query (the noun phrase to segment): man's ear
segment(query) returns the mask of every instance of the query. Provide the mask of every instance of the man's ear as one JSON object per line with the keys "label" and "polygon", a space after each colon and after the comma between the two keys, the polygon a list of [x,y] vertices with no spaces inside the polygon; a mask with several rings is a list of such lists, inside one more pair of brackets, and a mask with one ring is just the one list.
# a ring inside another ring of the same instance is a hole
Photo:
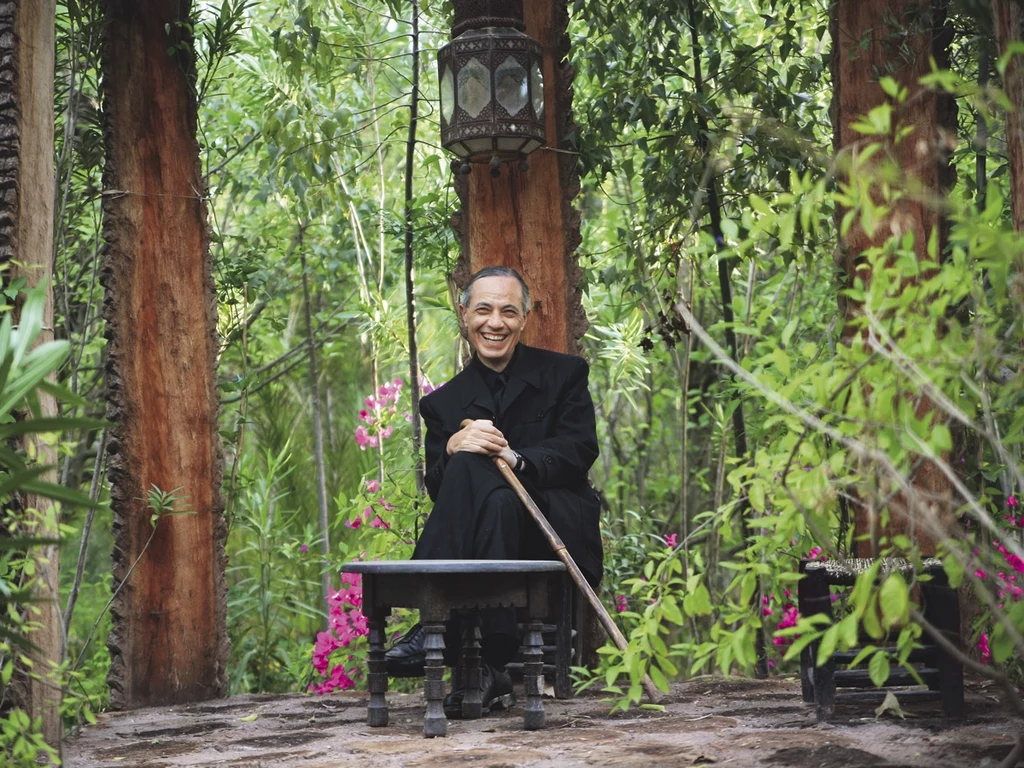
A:
{"label": "man's ear", "polygon": [[467,306],[466,307],[460,303],[457,306],[457,318],[460,332],[463,338],[468,338],[468,331],[466,321]]}

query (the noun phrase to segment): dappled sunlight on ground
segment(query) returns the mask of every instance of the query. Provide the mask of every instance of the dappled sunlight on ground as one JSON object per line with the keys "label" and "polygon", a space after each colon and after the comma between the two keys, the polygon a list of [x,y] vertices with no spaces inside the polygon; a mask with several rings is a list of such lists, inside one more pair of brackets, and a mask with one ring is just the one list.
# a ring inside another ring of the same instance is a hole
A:
{"label": "dappled sunlight on ground", "polygon": [[348,692],[326,696],[252,695],[198,704],[102,715],[98,723],[68,741],[64,754],[67,768],[162,768],[222,766],[270,766],[316,768],[335,766],[397,767],[470,766],[482,768],[602,766],[674,767],[701,766],[798,766],[802,768],[873,768],[977,766],[986,758],[997,761],[1006,755],[1023,724],[999,704],[994,688],[977,680],[967,685],[967,720],[960,723],[944,720],[936,703],[906,706],[907,720],[875,719],[872,707],[838,706],[833,724],[816,725],[812,707],[801,702],[799,684],[790,677],[763,681],[702,679],[674,686],[662,712],[639,710],[608,715],[609,706],[592,693],[567,701],[545,700],[549,727],[537,732],[522,732],[522,706],[475,721],[450,721],[447,739],[422,738],[422,694],[389,694],[391,726],[373,730],[364,723],[367,694]]}

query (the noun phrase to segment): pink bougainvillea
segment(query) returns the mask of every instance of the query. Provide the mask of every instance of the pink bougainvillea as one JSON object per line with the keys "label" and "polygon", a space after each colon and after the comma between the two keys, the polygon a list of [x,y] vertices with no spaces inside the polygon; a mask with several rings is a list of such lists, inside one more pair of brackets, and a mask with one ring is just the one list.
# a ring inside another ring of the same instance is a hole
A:
{"label": "pink bougainvillea", "polygon": [[674,533],[668,533],[664,535],[665,543],[668,548],[673,549],[677,546],[678,542],[678,534]]}
{"label": "pink bougainvillea", "polygon": [[359,418],[363,422],[356,427],[354,439],[361,450],[380,447],[381,441],[392,436],[394,427],[386,422],[390,414],[396,413],[396,406],[400,399],[404,382],[400,377],[380,386],[375,394],[368,396],[364,399],[365,408],[359,411]]}
{"label": "pink bougainvillea", "polygon": [[[340,649],[348,649],[355,640],[368,634],[367,621],[361,610],[362,600],[361,575],[343,573],[341,587],[328,596],[328,630],[318,633],[312,652],[313,668],[324,680],[319,683],[311,683],[308,691],[323,694],[355,687],[354,675],[358,677],[361,673],[361,665],[353,664],[347,670],[344,663],[336,663],[333,659],[334,652]],[[345,657],[346,662],[352,661],[354,657],[350,654]]]}
{"label": "pink bougainvillea", "polygon": [[989,639],[987,633],[982,632],[979,639],[977,647],[979,648],[981,662],[986,664],[991,662],[991,651],[989,645]]}

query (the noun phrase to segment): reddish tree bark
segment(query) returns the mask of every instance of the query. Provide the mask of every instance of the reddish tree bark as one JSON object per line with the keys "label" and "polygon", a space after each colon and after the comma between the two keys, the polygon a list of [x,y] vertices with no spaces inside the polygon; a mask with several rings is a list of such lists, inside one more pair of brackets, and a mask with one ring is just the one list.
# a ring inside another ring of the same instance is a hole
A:
{"label": "reddish tree bark", "polygon": [[[54,205],[53,104],[55,17],[55,0],[13,0],[0,3],[0,262],[9,266],[8,278],[24,278],[26,289],[42,287],[46,295],[39,344],[54,340],[51,277]],[[64,726],[60,717],[61,681],[55,670],[62,658],[61,620],[58,599],[59,547],[52,545],[32,549],[36,570],[34,585],[38,613],[32,618],[40,627],[29,634],[34,675],[23,680],[21,701],[32,718],[41,717],[43,737],[59,753]],[[17,499],[28,533],[56,539],[59,525],[53,504],[43,497],[28,495]],[[28,437],[39,463],[56,466],[56,451],[49,442]],[[40,416],[47,417],[58,413],[53,395],[40,392]],[[42,477],[49,482],[57,482],[55,468]]]}
{"label": "reddish tree bark", "polygon": [[[103,265],[108,331],[108,417],[116,423],[108,446],[115,536],[113,630],[109,639],[111,706],[118,709],[212,698],[226,693],[224,548],[225,530],[220,493],[221,451],[217,428],[215,303],[196,133],[195,66],[186,24],[191,4],[185,0],[107,0],[103,66],[107,153],[104,184],[104,233],[107,245]],[[189,514],[164,515],[153,528],[146,498],[153,487],[176,495],[176,508]]]}
{"label": "reddish tree bark", "polygon": [[512,266],[521,272],[530,287],[534,306],[524,337],[526,343],[558,351],[579,352],[579,339],[589,327],[581,303],[581,273],[574,253],[580,242],[580,216],[572,203],[580,188],[575,154],[552,151],[564,147],[565,138],[575,129],[572,116],[572,83],[575,73],[567,58],[569,50],[568,11],[565,0],[523,0],[526,34],[540,43],[544,51],[546,144],[529,156],[529,170],[520,172],[517,162],[503,164],[499,178],[492,178],[482,166],[456,184],[462,205],[461,226],[462,253],[455,281],[463,286],[470,274],[487,265]]}
{"label": "reddish tree bark", "polygon": [[[912,231],[919,259],[926,260],[928,242],[933,232],[937,232],[940,254],[944,240],[942,200],[953,179],[947,156],[955,133],[955,104],[948,96],[922,87],[918,80],[931,71],[930,56],[940,68],[947,66],[950,33],[946,25],[946,7],[943,1],[923,2],[916,0],[840,0],[833,7],[832,31],[833,43],[832,58],[833,88],[832,115],[839,181],[847,181],[855,156],[870,143],[883,141],[885,152],[901,170],[903,190],[913,190],[891,205],[887,216],[870,234],[857,221],[839,243],[836,258],[850,287],[857,275],[867,283],[871,273],[861,255],[867,248],[882,245],[889,237]],[[887,506],[891,516],[889,526],[882,531],[875,514],[865,505],[856,505],[855,534],[869,537],[856,545],[860,556],[874,555],[880,535],[908,534],[926,552],[935,553],[936,537],[914,520],[905,498],[898,497]],[[893,125],[906,125],[914,130],[898,142],[856,132],[851,125],[887,99],[877,80],[886,73],[909,91],[902,104],[893,103]],[[922,498],[929,499],[941,518],[949,517],[952,505],[950,484],[932,462],[922,461],[909,479]],[[847,322],[843,332],[847,339],[855,332],[850,322],[860,311],[860,306],[841,297],[840,308]],[[925,397],[917,400],[917,417],[925,415],[933,406]],[[846,210],[839,209],[835,220],[841,221]]]}
{"label": "reddish tree bark", "polygon": [[[1024,232],[1024,54],[1018,53],[1010,58],[1003,76],[1003,88],[1013,107],[1007,111],[1005,132],[1010,173],[1013,223],[1017,231]],[[1009,45],[1024,38],[1024,11],[1020,3],[1007,0],[992,0],[993,24],[999,57],[1005,54]],[[1017,295],[1024,293],[1024,289],[1019,289]]]}

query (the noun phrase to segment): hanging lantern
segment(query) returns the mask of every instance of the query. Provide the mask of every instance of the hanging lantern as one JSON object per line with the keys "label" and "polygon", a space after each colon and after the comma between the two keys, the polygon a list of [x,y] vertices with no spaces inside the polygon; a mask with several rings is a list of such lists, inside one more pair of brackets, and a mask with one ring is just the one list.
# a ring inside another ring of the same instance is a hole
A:
{"label": "hanging lantern", "polygon": [[526,156],[545,142],[543,76],[543,54],[541,46],[523,32],[522,0],[455,0],[455,22],[452,41],[440,50],[438,56],[442,145],[460,158],[458,162],[460,173],[469,173],[472,163],[489,162],[492,176],[499,176],[502,160],[519,158],[522,169],[526,166]]}

